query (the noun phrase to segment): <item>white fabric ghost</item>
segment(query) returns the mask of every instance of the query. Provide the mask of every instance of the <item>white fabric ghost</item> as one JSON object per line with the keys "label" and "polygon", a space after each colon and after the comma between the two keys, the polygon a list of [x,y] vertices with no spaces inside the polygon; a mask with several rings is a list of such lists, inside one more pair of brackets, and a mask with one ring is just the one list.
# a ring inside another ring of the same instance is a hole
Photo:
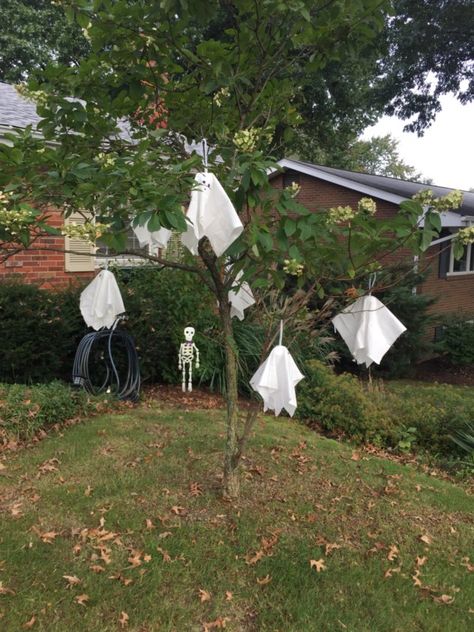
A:
{"label": "white fabric ghost", "polygon": [[187,231],[182,236],[182,242],[194,255],[198,254],[198,242],[203,236],[207,237],[216,255],[220,257],[243,231],[243,225],[234,207],[227,194],[213,173],[198,173],[195,177],[196,188],[192,191],[190,204],[186,214],[188,225]]}
{"label": "white fabric ghost", "polygon": [[146,246],[155,246],[159,248],[166,248],[166,247],[171,235],[171,230],[162,227],[157,231],[150,231],[148,228],[148,221],[147,224],[143,226],[138,225],[133,227],[133,230],[139,242],[140,247],[142,248]]}
{"label": "white fabric ghost", "polygon": [[378,365],[386,353],[406,328],[381,301],[370,294],[359,298],[345,309],[332,320],[335,328],[343,338],[355,360],[359,364],[365,364],[367,368],[374,362]]}
{"label": "white fabric ghost", "polygon": [[[244,320],[244,310],[256,303],[250,287],[247,282],[243,282],[235,292],[232,288],[228,294],[228,298],[231,305],[231,318],[235,316],[240,320]],[[241,270],[237,275],[235,281],[237,284],[243,273]]]}
{"label": "white fabric ghost", "polygon": [[292,417],[297,407],[296,393],[295,388],[299,381],[304,378],[286,347],[282,345],[277,345],[273,349],[268,357],[265,361],[258,369],[250,380],[251,387],[260,394],[264,401],[264,412],[267,410],[274,410],[275,415],[279,415],[283,407]]}
{"label": "white fabric ghost", "polygon": [[80,309],[83,317],[87,325],[97,330],[103,327],[111,328],[117,316],[126,311],[119,288],[113,273],[107,270],[102,270],[86,288],[82,292],[80,298]]}

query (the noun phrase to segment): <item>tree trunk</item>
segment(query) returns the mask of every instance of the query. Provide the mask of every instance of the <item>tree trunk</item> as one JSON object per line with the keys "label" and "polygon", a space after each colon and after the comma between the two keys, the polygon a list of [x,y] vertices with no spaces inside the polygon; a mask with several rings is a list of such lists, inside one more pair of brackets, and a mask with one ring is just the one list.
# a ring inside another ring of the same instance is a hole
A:
{"label": "tree trunk", "polygon": [[234,339],[229,304],[226,296],[219,301],[220,320],[224,337],[224,342],[226,365],[226,397],[227,409],[226,424],[227,428],[224,461],[223,494],[229,498],[237,498],[240,492],[239,459],[240,454],[237,431],[238,423],[238,393],[237,374],[238,370],[235,339]]}

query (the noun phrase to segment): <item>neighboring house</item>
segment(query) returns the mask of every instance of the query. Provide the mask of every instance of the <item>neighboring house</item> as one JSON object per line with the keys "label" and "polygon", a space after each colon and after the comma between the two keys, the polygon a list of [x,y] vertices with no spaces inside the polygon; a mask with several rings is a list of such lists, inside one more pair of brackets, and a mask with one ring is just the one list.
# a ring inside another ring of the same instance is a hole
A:
{"label": "neighboring house", "polygon": [[[301,187],[298,200],[314,212],[335,206],[356,205],[361,197],[373,197],[377,203],[378,217],[390,217],[397,213],[400,202],[410,198],[421,189],[430,188],[438,196],[444,195],[452,189],[319,166],[294,160],[283,159],[278,163],[283,171],[274,173],[271,177],[275,187],[285,187],[296,181]],[[90,255],[93,249],[83,241],[59,237],[45,237],[42,244],[59,252],[47,252],[32,249],[13,256],[4,265],[0,264],[0,279],[13,275],[20,275],[24,281],[38,283],[44,287],[64,287],[75,280],[92,277],[103,260]],[[458,311],[474,313],[474,246],[467,247],[464,258],[460,261],[454,261],[447,241],[431,246],[427,256],[433,255],[427,280],[415,291],[429,294],[438,298],[434,310],[443,313]],[[36,112],[35,104],[21,97],[12,85],[0,83],[0,143],[5,142],[4,134],[31,125],[36,126],[40,119]],[[464,202],[459,211],[442,213],[443,237],[474,222],[474,193],[464,192]],[[51,223],[60,227],[63,221],[60,213],[53,211]],[[410,255],[408,251],[398,251],[390,260],[395,262]],[[138,245],[131,231],[128,245],[130,249],[137,249]],[[78,252],[85,252],[86,256],[75,255],[61,252],[64,248]],[[123,263],[129,265],[131,261],[127,257]]]}
{"label": "neighboring house", "polygon": [[[302,187],[297,200],[308,208],[315,211],[326,208],[349,205],[355,207],[361,197],[372,197],[377,203],[377,216],[381,218],[389,218],[397,213],[401,202],[410,198],[420,190],[431,189],[436,196],[444,196],[453,189],[449,188],[401,180],[389,177],[365,174],[321,166],[295,160],[284,159],[278,162],[283,172],[275,172],[272,176],[274,187],[287,187],[294,181]],[[432,310],[438,313],[464,312],[474,314],[474,246],[470,245],[465,250],[463,259],[459,261],[454,260],[449,240],[443,240],[440,244],[437,240],[426,252],[430,262],[428,275],[424,283],[416,288],[416,292],[428,294],[438,299]],[[441,213],[443,231],[440,237],[447,237],[461,228],[474,224],[474,192],[463,192],[464,198],[461,208],[454,212]],[[408,251],[399,251],[390,258],[393,263],[409,256]],[[419,265],[423,268],[423,258]]]}

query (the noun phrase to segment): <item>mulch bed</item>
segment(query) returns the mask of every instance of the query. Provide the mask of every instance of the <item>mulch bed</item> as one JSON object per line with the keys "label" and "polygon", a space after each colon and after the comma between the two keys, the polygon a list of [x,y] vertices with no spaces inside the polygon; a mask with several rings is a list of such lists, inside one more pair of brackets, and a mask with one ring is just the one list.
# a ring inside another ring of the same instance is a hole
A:
{"label": "mulch bed", "polygon": [[[191,392],[182,392],[182,385],[154,385],[144,389],[144,395],[146,399],[153,399],[160,403],[181,409],[191,410],[214,409],[220,409],[226,406],[224,398],[220,394],[204,388],[196,388]],[[246,409],[255,403],[240,397],[239,402],[239,408]]]}
{"label": "mulch bed", "polygon": [[457,385],[474,386],[474,365],[464,366],[456,366],[450,365],[447,361],[442,358],[436,358],[424,362],[417,365],[414,378],[421,381],[434,383],[436,382]]}

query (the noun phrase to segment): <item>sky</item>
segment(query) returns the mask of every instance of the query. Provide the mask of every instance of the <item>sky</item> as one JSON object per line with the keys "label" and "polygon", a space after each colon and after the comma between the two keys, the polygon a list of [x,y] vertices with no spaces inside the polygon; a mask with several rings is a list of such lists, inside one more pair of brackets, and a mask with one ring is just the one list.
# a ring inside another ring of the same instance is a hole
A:
{"label": "sky", "polygon": [[442,108],[431,127],[426,130],[423,137],[419,137],[414,133],[404,132],[403,128],[406,123],[394,117],[384,116],[373,126],[364,131],[363,139],[390,134],[399,141],[398,151],[401,158],[408,164],[415,167],[424,177],[432,179],[435,185],[468,190],[474,187],[474,103],[462,106],[453,96],[447,95],[441,98]]}

